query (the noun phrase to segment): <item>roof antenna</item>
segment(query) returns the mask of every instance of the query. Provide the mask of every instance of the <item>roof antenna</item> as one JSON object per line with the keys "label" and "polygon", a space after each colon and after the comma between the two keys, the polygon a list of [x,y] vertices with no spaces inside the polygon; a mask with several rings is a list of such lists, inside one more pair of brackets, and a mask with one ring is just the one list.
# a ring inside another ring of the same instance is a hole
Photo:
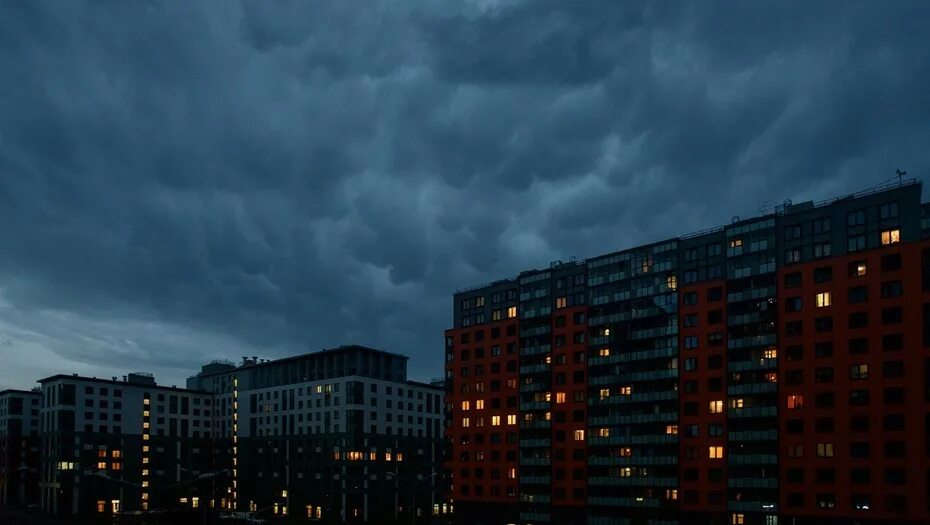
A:
{"label": "roof antenna", "polygon": [[906,170],[896,169],[896,174],[898,178],[899,187],[902,183],[902,176],[908,175]]}

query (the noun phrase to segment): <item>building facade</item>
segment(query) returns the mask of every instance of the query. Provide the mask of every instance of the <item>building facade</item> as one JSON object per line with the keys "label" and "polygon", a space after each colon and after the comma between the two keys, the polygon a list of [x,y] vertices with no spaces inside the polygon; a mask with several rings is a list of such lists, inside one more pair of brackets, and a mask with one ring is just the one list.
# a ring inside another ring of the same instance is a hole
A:
{"label": "building facade", "polygon": [[188,380],[188,387],[212,394],[217,410],[214,421],[218,439],[229,445],[216,460],[230,468],[232,474],[227,484],[228,508],[239,511],[265,511],[269,514],[334,523],[361,523],[426,522],[432,515],[450,512],[440,497],[445,477],[440,464],[443,456],[443,387],[407,380],[407,357],[361,346],[348,346],[272,361],[245,358],[240,365],[213,363]]}
{"label": "building facade", "polygon": [[4,508],[27,507],[38,503],[38,483],[40,434],[39,430],[41,393],[35,391],[5,390],[0,392],[0,509]]}
{"label": "building facade", "polygon": [[639,524],[704,523],[722,524],[887,523],[930,523],[930,393],[930,338],[927,334],[930,207],[921,204],[921,184],[907,181],[832,200],[782,205],[764,216],[734,220],[728,225],[579,261],[564,262],[454,294],[454,327],[445,332],[446,380],[450,452],[448,460],[457,519],[469,523]]}
{"label": "building facade", "polygon": [[41,505],[46,512],[60,516],[155,511],[201,512],[208,509],[322,523],[426,523],[435,515],[450,514],[451,508],[441,497],[446,477],[441,467],[443,452],[443,386],[407,381],[407,357],[360,346],[349,346],[277,360],[243,359],[242,363],[210,362],[182,388],[159,386],[149,374],[130,374],[121,380],[58,375],[41,380],[41,395],[36,394],[36,435],[41,435]]}

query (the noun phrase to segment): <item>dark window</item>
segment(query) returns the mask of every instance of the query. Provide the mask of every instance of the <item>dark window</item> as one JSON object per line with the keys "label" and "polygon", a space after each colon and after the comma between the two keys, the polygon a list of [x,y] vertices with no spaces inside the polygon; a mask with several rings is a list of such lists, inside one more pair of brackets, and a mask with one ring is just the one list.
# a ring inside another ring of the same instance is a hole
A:
{"label": "dark window", "polygon": [[848,326],[852,329],[866,327],[868,324],[868,312],[854,312],[849,314],[848,319]]}
{"label": "dark window", "polygon": [[707,292],[707,302],[713,302],[718,301],[722,299],[722,287],[717,287],[709,288]]}
{"label": "dark window", "polygon": [[905,399],[905,392],[903,388],[897,387],[887,387],[883,389],[883,400],[886,405],[889,404],[895,405],[899,404],[903,404]]}
{"label": "dark window", "polygon": [[683,305],[697,305],[697,292],[688,292],[682,295]]}
{"label": "dark window", "polygon": [[834,369],[831,367],[820,367],[815,369],[815,383],[832,383],[834,376]]}
{"label": "dark window", "polygon": [[869,416],[854,416],[850,418],[850,431],[856,433],[864,433],[869,432],[870,428],[870,421]]}
{"label": "dark window", "polygon": [[866,484],[870,484],[871,480],[871,471],[867,468],[852,468],[850,471],[850,477],[853,484],[859,485]]}
{"label": "dark window", "polygon": [[798,296],[794,297],[790,297],[785,300],[785,312],[797,312],[802,310],[803,306],[802,298]]}
{"label": "dark window", "polygon": [[855,458],[868,458],[870,455],[870,442],[850,442],[850,457]]}
{"label": "dark window", "polygon": [[903,309],[900,307],[892,307],[888,308],[882,308],[882,323],[886,325],[891,324],[897,324],[902,322],[903,318]]}
{"label": "dark window", "polygon": [[794,272],[784,275],[784,288],[792,288],[796,287],[801,286],[802,282],[802,276],[801,272]]}
{"label": "dark window", "polygon": [[850,405],[859,406],[865,406],[869,404],[869,390],[865,389],[861,389],[857,390],[853,390],[849,392],[850,400]]}
{"label": "dark window", "polygon": [[804,419],[790,419],[786,421],[786,432],[789,434],[804,434]]}
{"label": "dark window", "polygon": [[823,317],[819,317],[815,319],[815,331],[820,333],[827,332],[831,332],[833,329],[833,316],[825,316]]}
{"label": "dark window", "polygon": [[905,430],[905,418],[903,414],[886,414],[883,418],[883,430],[888,431],[901,431]]}
{"label": "dark window", "polygon": [[865,210],[858,210],[847,213],[847,226],[860,226],[865,224],[866,217],[865,214]]}
{"label": "dark window", "polygon": [[815,408],[833,408],[834,406],[835,397],[833,392],[820,392],[815,395]]}
{"label": "dark window", "polygon": [[881,261],[881,271],[895,271],[901,269],[901,258],[900,254],[891,254],[882,256]]}
{"label": "dark window", "polygon": [[785,227],[784,232],[784,236],[785,240],[790,240],[799,239],[801,236],[801,225],[791,225]]}
{"label": "dark window", "polygon": [[902,285],[901,281],[889,281],[881,283],[881,298],[889,298],[898,297],[902,295]]}
{"label": "dark window", "polygon": [[897,360],[899,361],[887,361],[883,362],[882,370],[883,372],[883,377],[888,378],[896,378],[904,376],[904,365],[903,361]]}
{"label": "dark window", "polygon": [[832,280],[832,266],[823,266],[825,267],[815,268],[814,271],[814,282],[819,283],[828,282]]}
{"label": "dark window", "polygon": [[850,355],[866,353],[869,351],[869,342],[867,338],[857,338],[849,340],[848,349]]}
{"label": "dark window", "polygon": [[829,357],[833,355],[833,341],[822,341],[820,342],[816,342],[814,346],[815,356],[817,358]]}
{"label": "dark window", "polygon": [[791,385],[799,385],[803,384],[803,370],[787,370],[786,373],[786,384]]}
{"label": "dark window", "polygon": [[708,324],[718,324],[722,322],[723,317],[721,309],[715,309],[708,312],[707,317]]}
{"label": "dark window", "polygon": [[905,443],[901,441],[889,441],[884,443],[884,457],[889,458],[904,458],[906,449],[905,447]]}
{"label": "dark window", "polygon": [[801,335],[803,332],[803,323],[800,319],[795,321],[790,321],[785,324],[785,329],[786,335],[792,336],[795,335]]}
{"label": "dark window", "polygon": [[887,352],[894,351],[898,351],[903,349],[903,334],[886,334],[882,336],[882,351]]}
{"label": "dark window", "polygon": [[693,327],[697,326],[698,322],[698,314],[688,314],[684,316],[684,327]]}
{"label": "dark window", "polygon": [[803,483],[804,479],[804,470],[799,468],[789,468],[787,471],[787,481],[790,483]]}
{"label": "dark window", "polygon": [[786,361],[795,361],[803,359],[803,346],[799,345],[794,345],[786,347]]}
{"label": "dark window", "polygon": [[860,303],[868,301],[868,287],[863,285],[864,286],[859,286],[850,288],[848,294],[848,302],[852,304]]}

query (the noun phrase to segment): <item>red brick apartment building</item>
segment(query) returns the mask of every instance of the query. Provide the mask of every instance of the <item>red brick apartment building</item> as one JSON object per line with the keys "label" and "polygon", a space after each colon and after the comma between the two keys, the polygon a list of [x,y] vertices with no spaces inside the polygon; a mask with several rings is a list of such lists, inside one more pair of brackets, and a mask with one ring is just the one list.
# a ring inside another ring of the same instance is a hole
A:
{"label": "red brick apartment building", "polygon": [[468,524],[666,525],[671,524],[769,525],[930,523],[930,240],[930,206],[921,203],[921,183],[909,180],[822,202],[785,203],[764,216],[734,220],[728,225],[578,261],[552,263],[549,267],[455,293],[453,327],[445,332],[448,458],[456,520]]}

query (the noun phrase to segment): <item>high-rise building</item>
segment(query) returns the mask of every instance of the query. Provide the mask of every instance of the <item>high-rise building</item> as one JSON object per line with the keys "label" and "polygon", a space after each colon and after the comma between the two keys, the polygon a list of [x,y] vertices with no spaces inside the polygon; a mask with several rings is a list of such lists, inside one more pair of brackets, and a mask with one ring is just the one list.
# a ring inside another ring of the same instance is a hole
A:
{"label": "high-rise building", "polygon": [[445,332],[449,462],[457,520],[472,524],[713,524],[898,523],[930,523],[930,316],[930,206],[921,204],[921,184],[906,181],[823,202],[787,203],[760,217],[733,220],[728,225],[578,261],[563,262],[454,294],[454,327]]}
{"label": "high-rise building", "polygon": [[3,390],[0,394],[0,508],[27,507],[38,503],[39,431],[39,415],[41,399],[41,393],[35,391]]}

